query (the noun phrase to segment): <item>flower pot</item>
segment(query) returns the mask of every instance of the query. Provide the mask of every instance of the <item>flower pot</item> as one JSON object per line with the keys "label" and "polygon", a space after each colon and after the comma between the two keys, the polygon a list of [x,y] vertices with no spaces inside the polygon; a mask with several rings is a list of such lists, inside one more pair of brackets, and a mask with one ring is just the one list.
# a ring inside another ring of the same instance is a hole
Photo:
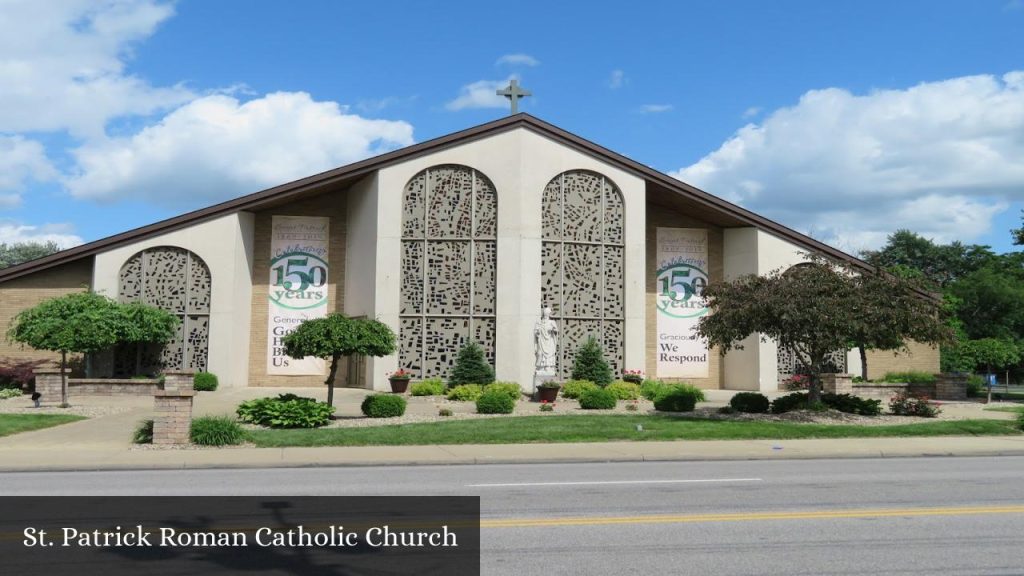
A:
{"label": "flower pot", "polygon": [[401,394],[405,393],[408,387],[409,382],[409,378],[390,378],[389,380],[392,392],[397,394]]}
{"label": "flower pot", "polygon": [[560,387],[541,387],[536,390],[537,401],[542,402],[555,402],[559,391]]}

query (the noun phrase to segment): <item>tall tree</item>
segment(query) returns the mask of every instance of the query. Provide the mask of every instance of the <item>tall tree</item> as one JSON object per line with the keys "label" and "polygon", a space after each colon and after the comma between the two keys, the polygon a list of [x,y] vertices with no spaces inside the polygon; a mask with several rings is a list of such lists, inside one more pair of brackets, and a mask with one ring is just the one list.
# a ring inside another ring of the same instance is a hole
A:
{"label": "tall tree", "polygon": [[901,269],[910,269],[919,271],[925,278],[939,287],[943,287],[990,262],[995,255],[988,246],[978,245],[965,245],[957,241],[947,245],[940,245],[909,230],[901,229],[890,235],[885,246],[878,251],[864,251],[860,254],[867,262],[900,275],[897,271]]}
{"label": "tall tree", "polygon": [[56,242],[50,241],[45,242],[21,242],[10,244],[0,243],[0,269],[5,268],[52,254],[60,250],[59,246]]}
{"label": "tall tree", "polygon": [[328,404],[333,406],[333,395],[339,360],[343,357],[355,355],[378,357],[390,355],[396,350],[396,338],[394,332],[386,325],[376,320],[368,319],[353,319],[338,313],[333,313],[324,317],[304,321],[292,332],[283,338],[285,354],[293,358],[301,358],[309,356],[330,360],[330,369],[325,383],[328,387]]}

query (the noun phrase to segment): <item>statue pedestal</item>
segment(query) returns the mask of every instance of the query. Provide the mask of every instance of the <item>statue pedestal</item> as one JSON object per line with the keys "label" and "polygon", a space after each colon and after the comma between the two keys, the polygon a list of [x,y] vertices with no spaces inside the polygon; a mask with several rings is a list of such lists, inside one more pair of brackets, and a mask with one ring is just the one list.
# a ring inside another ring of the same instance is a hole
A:
{"label": "statue pedestal", "polygon": [[557,381],[557,377],[555,373],[543,373],[537,372],[534,377],[533,384],[533,389],[531,392],[535,391],[539,386],[545,382],[550,381]]}

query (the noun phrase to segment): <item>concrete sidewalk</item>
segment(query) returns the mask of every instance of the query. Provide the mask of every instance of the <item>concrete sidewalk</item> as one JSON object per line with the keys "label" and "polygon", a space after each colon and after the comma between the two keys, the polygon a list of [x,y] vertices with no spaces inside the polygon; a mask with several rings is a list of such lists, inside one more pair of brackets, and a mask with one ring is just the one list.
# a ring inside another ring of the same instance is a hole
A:
{"label": "concrete sidewalk", "polygon": [[[237,467],[265,468],[270,467],[407,465],[567,462],[665,461],[891,457],[1024,455],[1024,436],[828,439],[577,443],[567,444],[403,446],[377,447],[166,449],[132,447],[129,436],[138,421],[152,417],[152,399],[128,398],[82,398],[79,403],[121,403],[122,412],[46,429],[0,438],[0,471],[220,468]],[[230,413],[242,399],[273,394],[279,390],[244,389],[200,394],[195,411],[197,415]],[[1014,418],[1014,414],[981,411],[977,405],[945,404],[945,410],[976,418]],[[365,391],[339,390],[335,395],[340,414],[358,414],[358,400]]]}

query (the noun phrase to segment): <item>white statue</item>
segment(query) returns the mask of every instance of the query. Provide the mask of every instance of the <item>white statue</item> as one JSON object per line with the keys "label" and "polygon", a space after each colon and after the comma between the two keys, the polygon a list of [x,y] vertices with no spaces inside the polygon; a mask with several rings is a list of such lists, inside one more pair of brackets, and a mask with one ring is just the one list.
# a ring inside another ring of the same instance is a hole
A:
{"label": "white statue", "polygon": [[549,306],[542,309],[541,317],[536,324],[534,330],[536,362],[536,374],[552,374],[556,373],[557,355],[558,324],[551,317],[552,310]]}

